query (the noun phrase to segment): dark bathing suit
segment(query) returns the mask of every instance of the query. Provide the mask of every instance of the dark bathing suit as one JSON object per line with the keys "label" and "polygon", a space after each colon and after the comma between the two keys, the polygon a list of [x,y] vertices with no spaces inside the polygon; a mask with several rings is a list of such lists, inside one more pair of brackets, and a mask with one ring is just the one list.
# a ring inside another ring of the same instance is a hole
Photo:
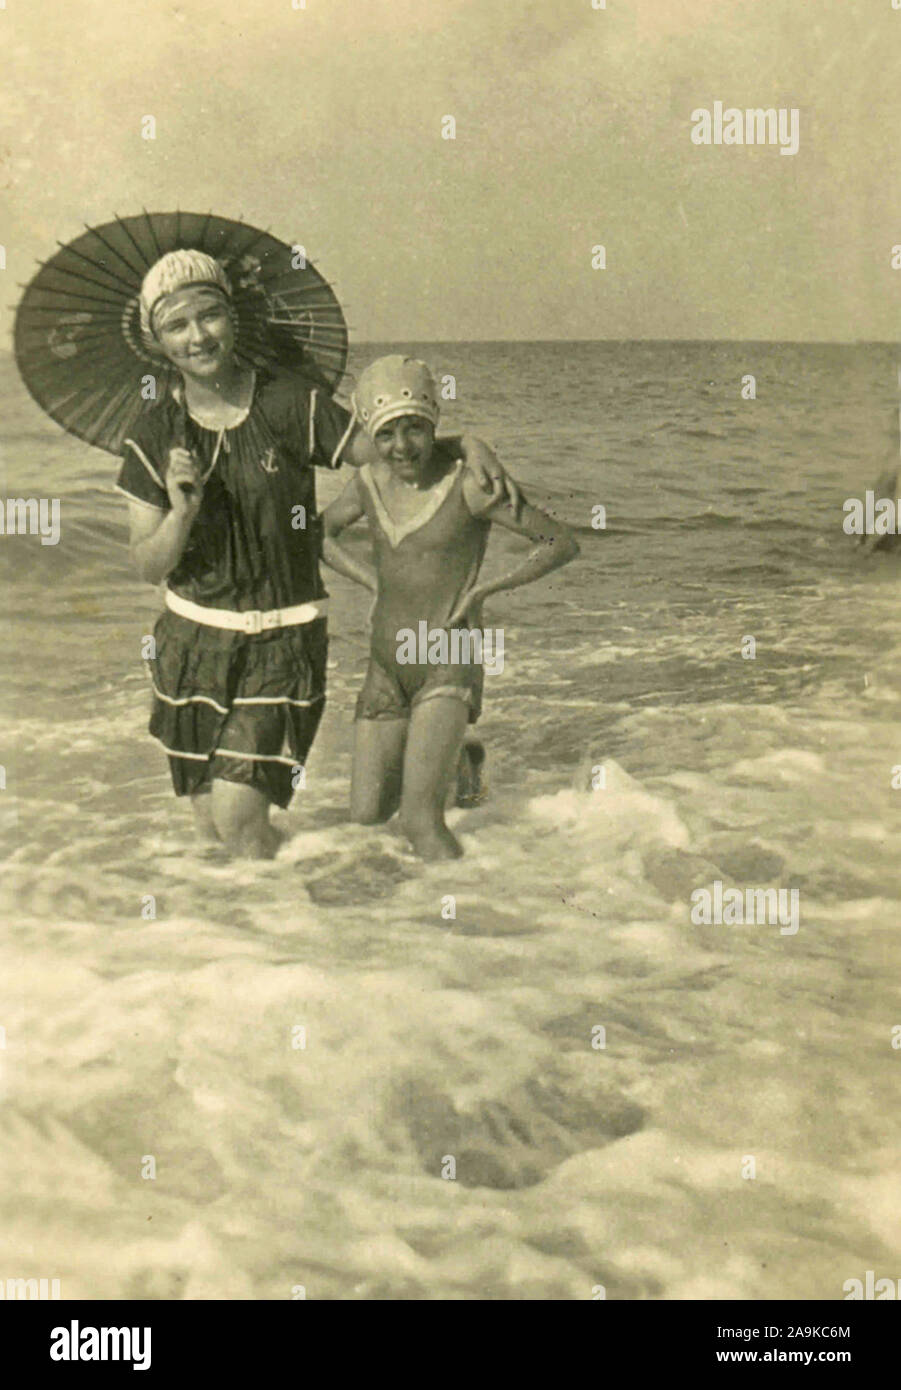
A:
{"label": "dark bathing suit", "polygon": [[444,628],[460,597],[474,582],[484,557],[491,523],[472,516],[463,497],[464,466],[458,460],[435,487],[424,494],[423,511],[405,523],[395,523],[387,512],[370,466],[361,468],[355,480],[373,540],[379,593],[373,610],[370,662],[354,716],[358,719],[404,719],[422,701],[442,694],[461,699],[469,706],[469,720],[474,723],[480,714],[483,680],[482,664],[404,664],[397,661],[399,630],[411,629],[418,639],[420,621],[427,623],[427,631]]}
{"label": "dark bathing suit", "polygon": [[[203,606],[237,611],[281,609],[326,597],[319,571],[319,539],[313,466],[337,467],[350,431],[350,416],[324,389],[291,374],[258,371],[248,415],[232,429],[210,431],[186,415],[182,403],[169,395],[141,419],[126,442],[117,488],[128,497],[162,511],[171,510],[165,487],[169,451],[185,430],[185,445],[204,463],[204,495],[183,556],[166,583],[174,593]],[[294,770],[305,762],[324,709],[327,644],[327,619],[249,634],[207,626],[166,609],[155,624],[156,658],[147,664],[154,691],[150,730],[167,751],[176,795],[208,791],[213,777],[256,787],[281,808],[292,799]],[[291,525],[303,516],[296,508],[305,508],[305,528]]]}

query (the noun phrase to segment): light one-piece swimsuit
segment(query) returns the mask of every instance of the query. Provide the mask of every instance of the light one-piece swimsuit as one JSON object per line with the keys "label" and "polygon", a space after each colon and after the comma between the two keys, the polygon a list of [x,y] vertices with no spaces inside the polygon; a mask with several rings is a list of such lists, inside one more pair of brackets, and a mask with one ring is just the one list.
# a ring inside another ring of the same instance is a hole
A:
{"label": "light one-piece swimsuit", "polygon": [[[398,661],[401,633],[416,633],[418,656],[420,624],[426,624],[425,632],[447,631],[448,620],[462,595],[473,585],[484,557],[491,523],[473,516],[463,497],[464,465],[458,459],[441,481],[428,492],[421,512],[405,523],[394,522],[387,510],[369,464],[356,476],[373,543],[379,593],[373,610],[370,661],[355,713],[357,719],[407,719],[413,707],[424,700],[443,695],[461,699],[468,705],[470,723],[479,718],[484,668],[476,661]],[[454,649],[448,640],[448,658]]]}

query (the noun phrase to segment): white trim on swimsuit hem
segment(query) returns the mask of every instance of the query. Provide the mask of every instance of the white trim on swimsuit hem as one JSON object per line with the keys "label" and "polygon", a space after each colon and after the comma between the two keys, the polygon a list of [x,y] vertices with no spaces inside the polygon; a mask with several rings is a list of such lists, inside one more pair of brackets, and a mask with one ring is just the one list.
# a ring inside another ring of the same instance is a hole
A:
{"label": "white trim on swimsuit hem", "polygon": [[227,714],[231,711],[229,707],[224,707],[210,697],[200,695],[178,698],[169,697],[159,690],[155,683],[151,679],[151,686],[157,698],[173,706],[183,706],[195,702],[201,702],[209,704],[222,714]]}
{"label": "white trim on swimsuit hem", "polygon": [[168,747],[157,736],[153,736],[168,757],[197,761],[210,762],[217,756],[241,760],[273,762],[292,767],[301,767],[306,766],[301,759],[288,757],[281,755],[263,755],[247,752],[216,748],[207,754],[199,754],[177,750]]}
{"label": "white trim on swimsuit hem", "polygon": [[474,703],[473,692],[468,686],[447,684],[439,686],[426,686],[419,689],[411,700],[411,709],[428,700],[437,697],[450,697],[460,699],[471,707]]}
{"label": "white trim on swimsuit hem", "polygon": [[171,749],[160,740],[156,735],[152,735],[160,745],[165,753],[171,757],[207,762],[215,754],[197,754]]}
{"label": "white trim on swimsuit hem", "polygon": [[303,765],[300,759],[287,757],[280,755],[263,755],[247,752],[217,748],[209,755],[211,759],[218,756],[242,760],[274,762],[293,767]]}
{"label": "white trim on swimsuit hem", "polygon": [[212,706],[216,711],[224,715],[229,714],[235,706],[270,705],[286,704],[303,708],[309,707],[325,699],[324,691],[308,700],[300,700],[289,697],[236,697],[228,707],[221,705],[211,697],[200,695],[177,698],[164,694],[151,678],[151,686],[155,696],[162,701],[172,706],[182,707],[195,702],[205,703]]}
{"label": "white trim on swimsuit hem", "polygon": [[165,483],[148,458],[141,447],[130,438],[126,438],[124,442],[124,446],[131,447],[159,487],[165,492],[166,488]]}
{"label": "white trim on swimsuit hem", "polygon": [[287,704],[299,707],[308,707],[324,699],[324,692],[308,700],[297,700],[290,697],[235,697],[232,703],[233,707],[238,705]]}

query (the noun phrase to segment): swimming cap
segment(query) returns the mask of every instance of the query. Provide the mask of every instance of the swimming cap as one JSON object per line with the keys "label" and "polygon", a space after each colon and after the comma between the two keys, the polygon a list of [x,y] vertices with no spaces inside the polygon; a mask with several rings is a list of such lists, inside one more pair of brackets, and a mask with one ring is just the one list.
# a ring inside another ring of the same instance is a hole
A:
{"label": "swimming cap", "polygon": [[440,410],[433,380],[428,368],[422,361],[397,354],[382,357],[370,364],[362,373],[352,398],[353,412],[371,439],[386,422],[404,415],[415,415],[426,419],[436,426]]}
{"label": "swimming cap", "polygon": [[200,250],[174,250],[165,255],[148,270],[142,283],[140,298],[141,328],[146,337],[152,337],[152,315],[154,309],[161,299],[179,289],[194,286],[205,285],[216,288],[231,299],[231,286],[225,271],[218,261]]}

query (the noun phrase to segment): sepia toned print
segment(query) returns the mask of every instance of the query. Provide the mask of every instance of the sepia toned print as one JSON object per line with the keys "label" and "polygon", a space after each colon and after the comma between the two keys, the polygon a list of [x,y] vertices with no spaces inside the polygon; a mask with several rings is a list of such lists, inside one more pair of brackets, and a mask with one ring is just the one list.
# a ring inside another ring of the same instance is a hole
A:
{"label": "sepia toned print", "polygon": [[[9,88],[2,113],[0,563],[2,915],[0,938],[0,1301],[571,1301],[748,1305],[710,1318],[716,1346],[839,1361],[844,1339],[791,1343],[746,1309],[763,1302],[896,1300],[901,1284],[898,959],[901,639],[897,636],[901,438],[901,223],[897,195],[901,11],[892,0],[824,7],[779,0],[468,0],[8,1],[0,6]],[[150,1326],[113,1309],[61,1316],[51,1359],[151,1364]]]}

